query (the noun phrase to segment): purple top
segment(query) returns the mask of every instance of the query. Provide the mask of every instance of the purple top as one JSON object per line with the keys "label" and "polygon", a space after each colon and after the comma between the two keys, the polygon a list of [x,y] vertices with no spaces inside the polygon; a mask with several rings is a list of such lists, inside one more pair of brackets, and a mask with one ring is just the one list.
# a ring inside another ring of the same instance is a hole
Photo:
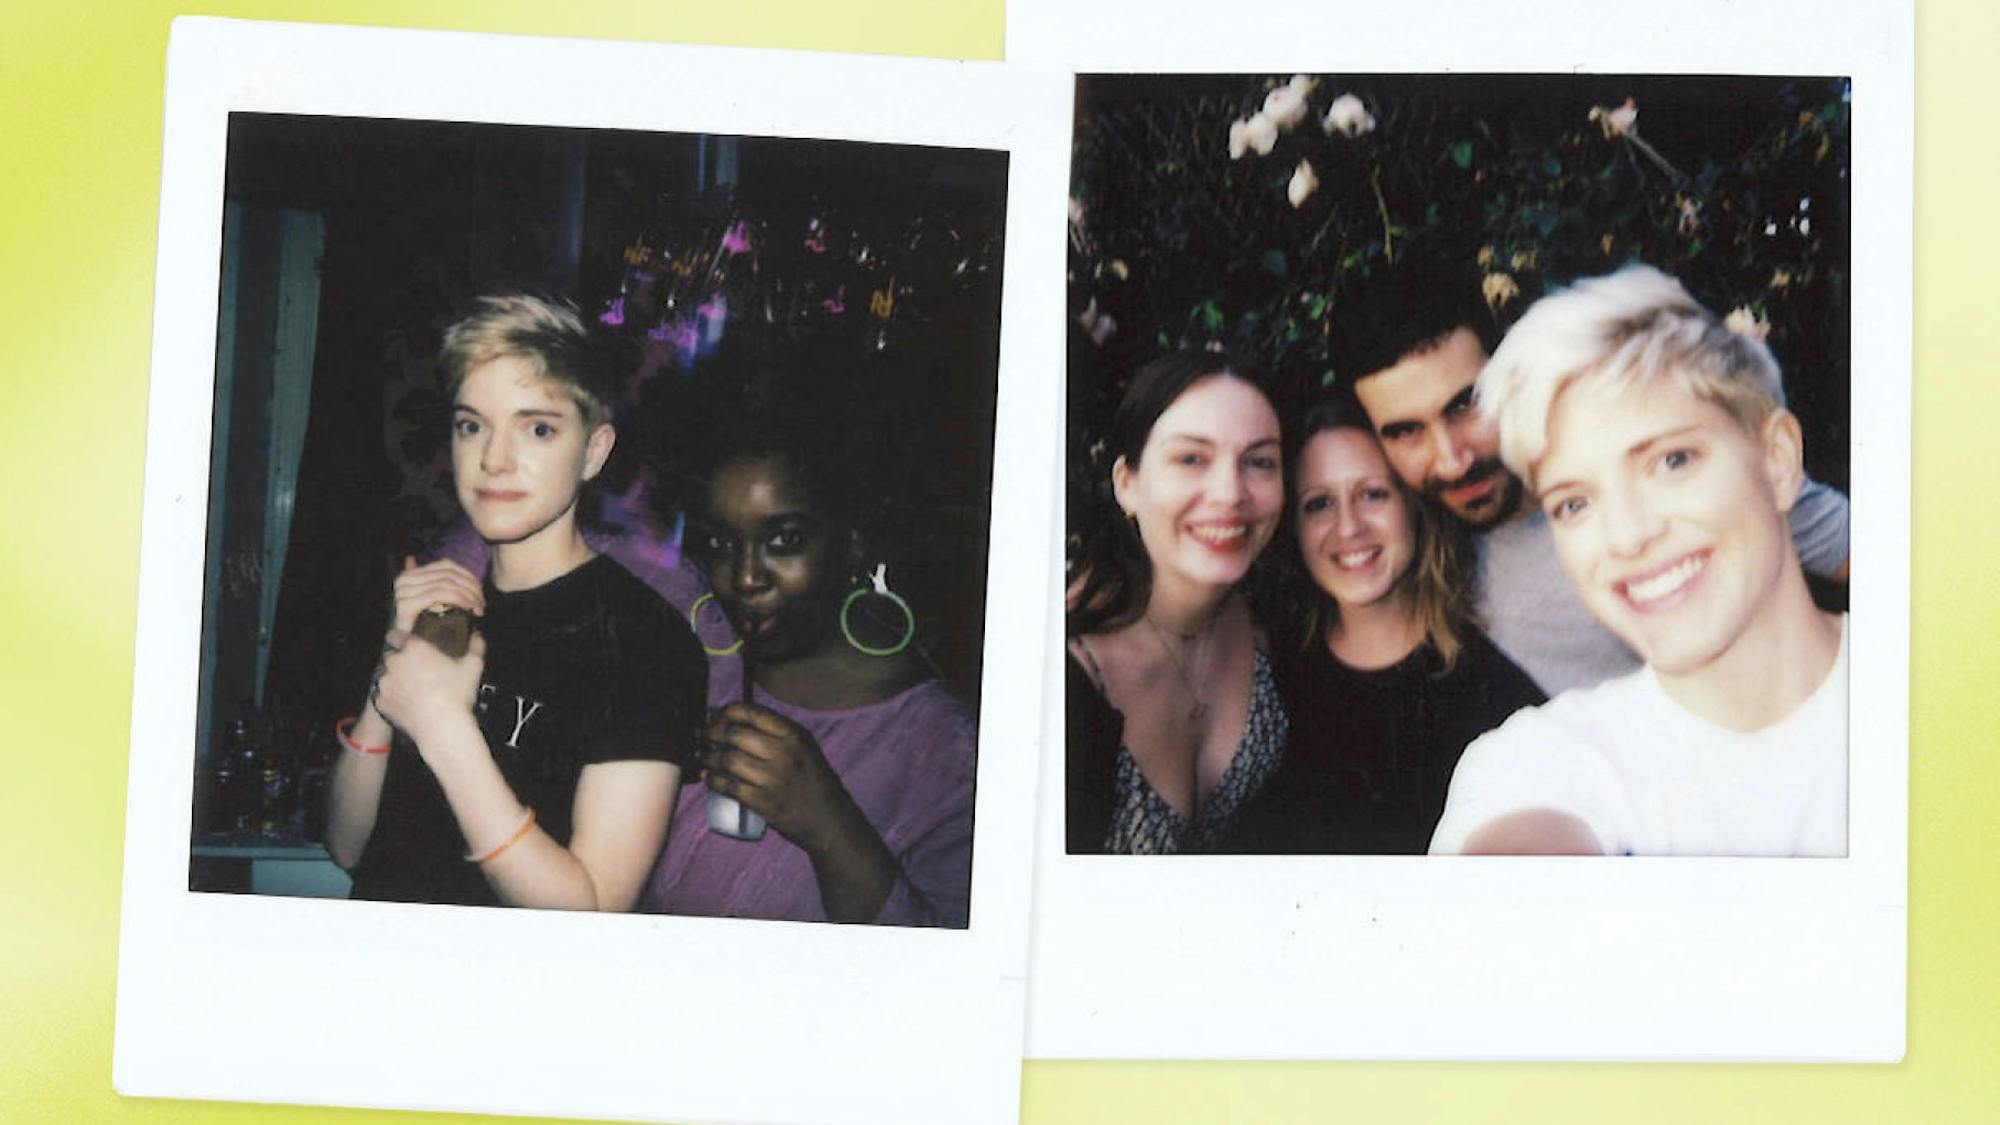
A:
{"label": "purple top", "polygon": [[[874,923],[965,927],[968,917],[976,730],[960,705],[939,682],[932,679],[876,704],[846,710],[814,711],[785,703],[757,689],[753,701],[794,721],[814,736],[827,760],[898,863],[901,872]],[[683,782],[666,843],[640,908],[659,913],[822,921],[826,916],[809,856],[773,830],[754,843],[725,837],[708,830],[705,813],[706,787],[697,782]],[[734,700],[741,686],[712,671],[709,703],[714,709]]]}

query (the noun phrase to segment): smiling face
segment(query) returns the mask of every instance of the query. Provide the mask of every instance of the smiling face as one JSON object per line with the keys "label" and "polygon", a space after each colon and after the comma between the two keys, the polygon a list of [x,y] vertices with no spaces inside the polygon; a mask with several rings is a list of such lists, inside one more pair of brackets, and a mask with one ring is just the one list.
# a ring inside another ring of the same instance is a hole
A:
{"label": "smiling face", "polygon": [[1316,584],[1344,611],[1378,604],[1402,591],[1415,555],[1415,530],[1409,506],[1378,443],[1369,433],[1351,427],[1319,431],[1304,443],[1295,472],[1295,522],[1301,555]]}
{"label": "smiling face", "polygon": [[844,577],[853,570],[847,536],[800,484],[791,465],[778,456],[760,456],[727,460],[712,477],[703,506],[691,522],[690,546],[711,588],[744,644],[746,657],[757,663],[775,663],[810,655],[840,641],[836,625],[839,603],[848,590]]}
{"label": "smiling face", "polygon": [[509,546],[540,540],[552,531],[574,530],[574,508],[583,484],[597,474],[612,447],[616,434],[608,424],[588,428],[575,399],[525,358],[508,355],[473,366],[459,384],[454,401],[452,453],[455,486],[460,503],[480,535],[492,544]]}
{"label": "smiling face", "polygon": [[1787,566],[1796,569],[1785,515],[1802,482],[1797,422],[1785,410],[1774,411],[1753,434],[1722,408],[1669,378],[1622,390],[1600,383],[1575,384],[1558,393],[1550,410],[1547,451],[1534,468],[1564,568],[1594,615],[1660,673],[1674,677],[1702,671],[1755,632],[1775,628],[1776,591]]}
{"label": "smiling face", "polygon": [[1191,385],[1154,422],[1135,466],[1122,457],[1113,465],[1113,484],[1119,506],[1137,519],[1139,534],[1152,566],[1154,585],[1171,584],[1190,589],[1226,588],[1241,580],[1272,536],[1284,502],[1279,423],[1269,400],[1252,385],[1229,374],[1209,376]]}
{"label": "smiling face", "polygon": [[1487,357],[1475,331],[1461,326],[1428,348],[1407,355],[1391,366],[1358,379],[1354,388],[1395,471],[1410,488],[1437,500],[1444,508],[1478,531],[1492,527],[1511,517],[1521,502],[1522,484],[1499,460],[1498,430],[1475,409],[1473,387]]}

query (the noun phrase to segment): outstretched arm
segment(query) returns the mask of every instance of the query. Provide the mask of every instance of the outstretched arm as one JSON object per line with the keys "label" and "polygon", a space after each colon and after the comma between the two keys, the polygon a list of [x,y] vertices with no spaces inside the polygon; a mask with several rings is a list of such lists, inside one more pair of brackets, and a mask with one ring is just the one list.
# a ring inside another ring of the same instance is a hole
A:
{"label": "outstretched arm", "polygon": [[1593,831],[1581,820],[1572,815],[1554,810],[1540,809],[1511,813],[1498,817],[1470,834],[1466,840],[1462,854],[1505,855],[1601,855],[1604,850]]}

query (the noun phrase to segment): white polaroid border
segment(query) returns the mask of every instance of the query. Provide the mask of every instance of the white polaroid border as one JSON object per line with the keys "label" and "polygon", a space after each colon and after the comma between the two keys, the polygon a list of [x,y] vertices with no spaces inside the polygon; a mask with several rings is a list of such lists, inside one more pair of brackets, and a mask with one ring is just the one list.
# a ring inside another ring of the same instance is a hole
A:
{"label": "white polaroid border", "polygon": [[1849,857],[1839,860],[1342,857],[1091,857],[1063,853],[1062,652],[1050,648],[1027,1053],[1030,1058],[1247,1058],[1791,1060],[1898,1061],[1905,1047],[1914,17],[1909,3],[1694,0],[1652,5],[1587,1],[1338,5],[1316,0],[1161,8],[1144,0],[1012,0],[1008,13],[1008,60],[1079,72],[1638,73],[1851,75],[1853,82],[1851,739]]}
{"label": "white polaroid border", "polygon": [[[987,64],[178,19],[169,50],[114,1074],[121,1094],[634,1119],[733,1121],[1015,1120],[1021,1036],[1048,575],[1013,560],[1050,558],[1058,441],[1047,420],[1059,396],[1061,251],[1070,81]],[[227,119],[231,110],[864,140],[999,150],[1010,152],[999,389],[970,929],[946,931],[626,915],[604,916],[189,893],[188,868],[200,614]]]}

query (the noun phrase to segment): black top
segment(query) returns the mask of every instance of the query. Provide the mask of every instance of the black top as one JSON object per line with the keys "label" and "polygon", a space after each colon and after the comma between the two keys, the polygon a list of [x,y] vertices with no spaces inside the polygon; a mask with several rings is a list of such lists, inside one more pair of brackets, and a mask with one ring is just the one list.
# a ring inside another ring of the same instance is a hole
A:
{"label": "black top", "polygon": [[1116,763],[1123,736],[1124,718],[1098,691],[1072,653],[1067,659],[1065,685],[1066,727],[1065,830],[1067,854],[1102,854],[1113,811]]}
{"label": "black top", "polygon": [[1442,658],[1428,641],[1398,664],[1379,670],[1355,670],[1338,662],[1323,642],[1287,655],[1279,682],[1293,714],[1292,741],[1283,772],[1272,787],[1271,823],[1285,826],[1271,850],[1355,854],[1424,854],[1442,812],[1452,773],[1467,744],[1523,707],[1541,704],[1546,698],[1533,681],[1478,632],[1469,632],[1451,672],[1441,675]]}
{"label": "black top", "polygon": [[[485,582],[486,615],[477,624],[488,645],[476,712],[479,726],[507,783],[522,803],[535,810],[538,826],[566,847],[571,836],[574,795],[583,768],[602,761],[645,759],[685,764],[692,756],[705,715],[707,661],[687,625],[661,597],[607,556],[600,555],[543,586],[505,594]],[[494,905],[499,901],[477,866],[464,860],[468,847],[439,785],[414,748],[400,737],[391,756],[375,828],[354,871],[353,898]]]}

